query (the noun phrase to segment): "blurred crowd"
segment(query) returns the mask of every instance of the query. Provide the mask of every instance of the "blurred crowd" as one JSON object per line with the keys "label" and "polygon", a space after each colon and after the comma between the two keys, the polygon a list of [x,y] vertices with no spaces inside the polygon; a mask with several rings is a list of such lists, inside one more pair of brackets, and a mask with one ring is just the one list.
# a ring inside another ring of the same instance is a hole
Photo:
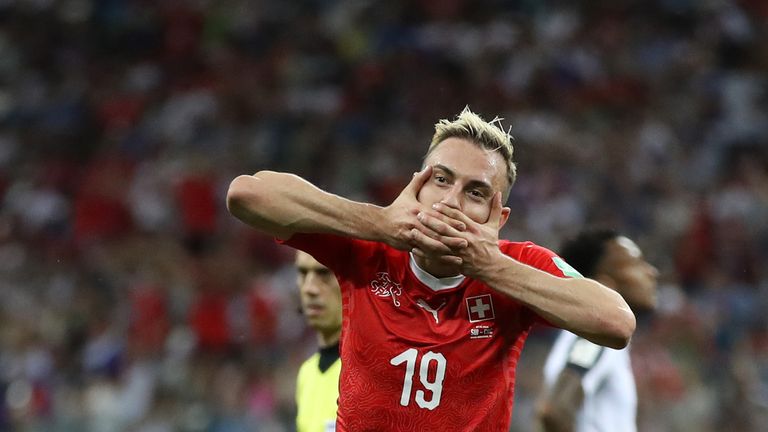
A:
{"label": "blurred crowd", "polygon": [[[189,432],[291,431],[294,417],[293,380],[299,364],[316,346],[298,311],[291,251],[249,230],[227,214],[224,199],[230,179],[265,168],[292,171],[335,193],[384,205],[392,200],[419,164],[437,120],[457,114],[466,104],[489,119],[498,114],[515,137],[519,177],[508,204],[513,211],[502,237],[533,241],[553,249],[586,224],[608,224],[635,238],[661,274],[660,309],[654,316],[642,317],[631,347],[637,374],[641,431],[768,431],[768,29],[768,3],[760,0],[473,1],[465,0],[293,0],[289,1],[209,0],[9,0],[0,6],[0,431]],[[513,431],[532,432],[531,411],[541,383],[540,369],[554,331],[540,328],[533,333],[519,367]]]}

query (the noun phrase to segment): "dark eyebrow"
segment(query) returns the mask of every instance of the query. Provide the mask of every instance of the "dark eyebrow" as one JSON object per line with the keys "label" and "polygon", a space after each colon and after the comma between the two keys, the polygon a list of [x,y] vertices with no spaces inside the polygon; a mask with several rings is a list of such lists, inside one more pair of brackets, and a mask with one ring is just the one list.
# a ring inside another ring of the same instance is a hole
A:
{"label": "dark eyebrow", "polygon": [[[470,180],[467,185],[467,186],[485,190],[489,192],[493,191],[493,187],[485,181],[477,180]],[[456,178],[456,176],[454,171],[444,165],[438,163],[433,166],[433,169],[438,169],[444,171],[448,176]]]}
{"label": "dark eyebrow", "polygon": [[450,176],[455,177],[455,173],[449,168],[441,164],[435,164],[433,167],[433,169],[439,169],[443,171]]}

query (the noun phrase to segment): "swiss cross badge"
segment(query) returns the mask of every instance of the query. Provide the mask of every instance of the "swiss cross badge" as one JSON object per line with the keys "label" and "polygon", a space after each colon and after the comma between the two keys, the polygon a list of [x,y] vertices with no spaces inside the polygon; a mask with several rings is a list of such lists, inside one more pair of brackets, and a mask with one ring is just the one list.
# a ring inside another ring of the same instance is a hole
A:
{"label": "swiss cross badge", "polygon": [[492,298],[490,294],[486,294],[477,296],[469,297],[465,298],[470,323],[471,322],[477,322],[491,320],[495,319],[495,314],[493,306]]}

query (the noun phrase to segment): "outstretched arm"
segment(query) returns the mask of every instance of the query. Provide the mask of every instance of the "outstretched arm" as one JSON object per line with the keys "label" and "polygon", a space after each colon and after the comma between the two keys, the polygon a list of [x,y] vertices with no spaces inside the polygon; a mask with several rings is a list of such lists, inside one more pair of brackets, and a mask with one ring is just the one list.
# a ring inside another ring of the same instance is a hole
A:
{"label": "outstretched arm", "polygon": [[[227,196],[227,206],[231,214],[254,228],[282,239],[288,239],[295,232],[309,232],[343,234],[374,240],[379,234],[372,232],[367,222],[380,218],[381,208],[368,204],[351,201],[339,196],[323,191],[302,178],[292,174],[269,171],[261,171],[251,176],[247,175],[240,175],[231,182]],[[381,224],[369,224],[377,226]]]}
{"label": "outstretched arm", "polygon": [[282,239],[288,239],[295,233],[328,233],[368,240],[384,242],[399,249],[409,250],[412,246],[412,228],[423,229],[415,215],[422,209],[416,198],[418,192],[431,174],[431,168],[427,168],[416,174],[393,203],[385,208],[371,204],[352,201],[322,190],[296,175],[271,171],[261,171],[253,175],[242,175],[231,181],[227,196],[227,205],[231,214],[256,229]]}
{"label": "outstretched arm", "polygon": [[435,210],[444,216],[463,222],[466,227],[464,231],[458,231],[438,218],[431,216],[434,212],[423,213],[420,220],[429,230],[415,233],[415,242],[420,248],[437,239],[448,245],[450,238],[464,239],[466,247],[456,248],[442,259],[462,265],[462,274],[482,281],[526,305],[552,324],[576,334],[594,343],[612,348],[621,349],[627,345],[636,326],[635,317],[628,305],[617,292],[591,279],[583,278],[560,278],[520,262],[502,253],[498,246],[498,235],[502,213],[501,198],[499,193],[494,196],[490,217],[484,225],[474,222],[459,211],[441,204],[436,204]]}
{"label": "outstretched arm", "polygon": [[560,278],[521,263],[499,252],[475,277],[484,281],[499,291],[505,293],[527,305],[542,317],[552,324],[576,334],[594,343],[616,349],[624,348],[628,344],[636,325],[634,314],[621,296],[615,291],[593,280],[585,278]]}

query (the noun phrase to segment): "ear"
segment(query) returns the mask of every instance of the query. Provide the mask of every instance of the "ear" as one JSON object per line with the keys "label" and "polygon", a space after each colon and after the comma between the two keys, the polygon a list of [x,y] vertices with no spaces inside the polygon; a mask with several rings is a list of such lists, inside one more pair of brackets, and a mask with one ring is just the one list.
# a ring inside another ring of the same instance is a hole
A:
{"label": "ear", "polygon": [[507,222],[511,212],[511,209],[508,207],[502,207],[501,212],[499,223],[499,229],[501,229],[505,224]]}

